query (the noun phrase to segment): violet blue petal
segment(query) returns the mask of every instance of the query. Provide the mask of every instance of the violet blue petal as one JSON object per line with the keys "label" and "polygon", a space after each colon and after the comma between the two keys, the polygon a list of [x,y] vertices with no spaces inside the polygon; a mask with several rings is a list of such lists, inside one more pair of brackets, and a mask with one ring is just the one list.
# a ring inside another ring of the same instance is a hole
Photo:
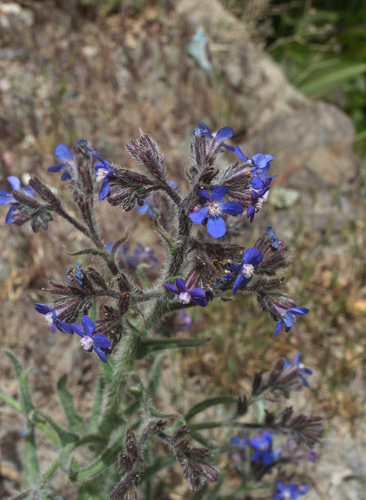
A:
{"label": "violet blue petal", "polygon": [[300,351],[298,352],[297,352],[294,358],[294,362],[297,366],[299,363],[300,359],[300,355],[301,355]]}
{"label": "violet blue petal", "polygon": [[198,297],[205,298],[206,296],[205,291],[201,288],[197,287],[199,288],[196,288],[189,290],[190,295],[193,297]]}
{"label": "violet blue petal", "polygon": [[251,157],[252,164],[253,163],[257,168],[261,169],[266,167],[267,163],[267,161],[266,156],[260,153],[259,153]]}
{"label": "violet blue petal", "polygon": [[40,313],[45,315],[46,314],[53,311],[52,310],[50,307],[40,303],[34,303],[34,304],[36,311]]}
{"label": "violet blue petal", "polygon": [[104,167],[104,168],[108,168],[109,164],[109,162],[105,160],[104,160],[95,154],[93,154],[94,158],[95,158],[101,162]]}
{"label": "violet blue petal", "polygon": [[101,187],[99,194],[99,200],[104,200],[109,193],[110,191],[110,186],[107,180],[104,180]]}
{"label": "violet blue petal", "polygon": [[5,220],[6,224],[11,224],[13,221],[13,216],[16,211],[16,207],[15,205],[11,205],[7,213],[6,218]]}
{"label": "violet blue petal", "polygon": [[60,163],[62,164],[59,164],[52,166],[47,169],[47,171],[52,172],[59,172],[65,169],[66,167],[65,163]]}
{"label": "violet blue petal", "polygon": [[258,190],[262,189],[264,186],[264,184],[262,180],[256,175],[252,178],[251,182],[252,188]]}
{"label": "violet blue petal", "polygon": [[27,194],[31,196],[34,194],[34,189],[29,185],[25,186],[25,187],[23,191]]}
{"label": "violet blue petal", "polygon": [[235,152],[240,159],[246,162],[247,160],[248,162],[248,158],[246,157],[238,146],[235,146],[234,149]]}
{"label": "violet blue petal", "polygon": [[85,335],[81,327],[75,323],[71,323],[69,326],[71,327],[72,331],[79,335],[79,336],[84,337]]}
{"label": "violet blue petal", "polygon": [[223,127],[218,131],[215,138],[217,142],[220,142],[227,139],[232,137],[233,135],[233,129],[230,127]]}
{"label": "violet blue petal", "polygon": [[172,284],[166,283],[168,284],[164,284],[164,287],[169,291],[175,294],[179,295],[181,292]]}
{"label": "violet blue petal", "polygon": [[13,176],[8,176],[7,179],[13,190],[16,190],[20,189],[21,185],[21,183],[19,179],[17,177]]}
{"label": "violet blue petal", "polygon": [[70,151],[68,147],[64,144],[59,144],[55,149],[55,156],[56,156],[62,161],[64,161],[72,159],[72,156]]}
{"label": "violet blue petal", "polygon": [[72,177],[68,172],[64,172],[61,177],[61,180],[64,181],[70,180]]}
{"label": "violet blue petal", "polygon": [[236,215],[244,213],[243,212],[243,208],[239,203],[235,202],[223,202],[222,204],[221,202],[222,213],[227,213],[232,215]]}
{"label": "violet blue petal", "polygon": [[293,307],[295,308],[291,308],[288,312],[292,312],[293,314],[302,315],[306,315],[309,311],[310,310],[304,307]]}
{"label": "violet blue petal", "polygon": [[88,316],[84,315],[81,321],[85,334],[90,337],[94,332],[95,328],[95,326],[93,322]]}
{"label": "violet blue petal", "polygon": [[202,122],[199,123],[199,128],[203,133],[205,138],[208,139],[213,139],[213,137],[210,131],[210,130],[206,124]]}
{"label": "violet blue petal", "polygon": [[6,191],[1,191],[0,194],[0,205],[4,205],[12,203],[16,202],[12,194],[12,192]]}
{"label": "violet blue petal", "polygon": [[226,194],[229,188],[227,187],[229,186],[217,186],[219,187],[215,187],[212,191],[212,197],[213,201],[218,202],[222,202],[223,198]]}
{"label": "violet blue petal", "polygon": [[221,216],[213,217],[208,216],[208,220],[207,227],[208,234],[214,238],[219,238],[223,236],[226,232],[226,227],[225,222]]}
{"label": "violet blue petal", "polygon": [[136,211],[140,213],[144,213],[148,210],[149,206],[147,203],[142,206],[137,207],[136,210]]}
{"label": "violet blue petal", "polygon": [[206,307],[207,305],[207,299],[198,297],[195,297],[191,296],[191,301],[198,305],[202,307]]}
{"label": "violet blue petal", "polygon": [[275,333],[276,337],[280,331],[282,326],[284,322],[283,320],[279,320],[277,324],[276,323]]}
{"label": "violet blue petal", "polygon": [[239,274],[234,284],[233,289],[233,295],[236,295],[237,292],[240,288],[244,279],[242,275],[240,274]]}
{"label": "violet blue petal", "polygon": [[274,461],[273,457],[272,452],[264,452],[262,456],[262,460],[263,464],[267,466],[272,465]]}
{"label": "violet blue petal", "polygon": [[176,285],[179,291],[182,292],[187,292],[187,289],[184,280],[180,278],[177,278],[176,281]]}
{"label": "violet blue petal", "polygon": [[200,190],[199,193],[200,196],[204,199],[209,202],[211,201],[211,199],[209,195],[206,190]]}
{"label": "violet blue petal", "polygon": [[203,208],[196,212],[192,212],[189,216],[192,222],[196,224],[202,224],[202,223],[208,216],[208,212],[207,208]]}
{"label": "violet blue petal", "polygon": [[97,347],[94,347],[94,350],[101,360],[102,362],[107,363],[107,359],[105,354]]}
{"label": "violet blue petal", "polygon": [[105,335],[101,334],[97,334],[92,337],[94,344],[94,346],[107,349],[108,348],[111,346],[111,342],[110,341]]}
{"label": "violet blue petal", "polygon": [[251,264],[255,266],[259,264],[263,259],[263,256],[261,252],[256,248],[249,248],[245,250],[243,257],[242,263],[245,264]]}

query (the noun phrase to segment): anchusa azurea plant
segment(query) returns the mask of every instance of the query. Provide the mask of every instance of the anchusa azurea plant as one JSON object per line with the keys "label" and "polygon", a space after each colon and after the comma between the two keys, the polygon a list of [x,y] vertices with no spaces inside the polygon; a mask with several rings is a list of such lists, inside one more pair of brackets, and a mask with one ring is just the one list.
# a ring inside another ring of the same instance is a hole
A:
{"label": "anchusa azurea plant", "polygon": [[[240,498],[257,483],[265,481],[273,499],[295,498],[306,493],[307,486],[296,481],[296,464],[301,460],[315,460],[315,454],[310,449],[322,439],[321,417],[296,415],[290,405],[279,411],[266,411],[263,418],[254,418],[256,406],[288,398],[292,391],[309,390],[306,376],[312,373],[300,363],[299,353],[293,361],[280,357],[268,374],[254,374],[251,392],[244,396],[224,395],[204,399],[182,415],[157,407],[154,397],[158,390],[164,350],[203,346],[210,338],[176,337],[176,332],[188,330],[192,322],[189,312],[192,307],[209,308],[213,301],[227,301],[242,293],[256,296],[263,310],[275,321],[273,333],[278,335],[283,324],[288,332],[298,316],[309,312],[284,292],[285,279],[275,275],[290,264],[284,242],[278,238],[271,226],[265,227],[254,245],[247,248],[240,240],[240,229],[252,222],[266,200],[274,176],[269,174],[273,156],[258,153],[248,159],[239,148],[224,144],[234,134],[230,127],[221,128],[215,135],[203,122],[194,130],[189,152],[190,161],[185,173],[190,187],[185,192],[168,178],[164,157],[151,135],[142,132],[125,147],[138,165],[138,170],[120,166],[105,159],[82,139],[72,149],[61,143],[54,152],[61,162],[49,168],[49,172],[62,172],[61,180],[67,184],[75,206],[72,212],[40,175],[31,176],[28,186],[22,188],[16,176],[7,178],[12,190],[0,192],[0,203],[11,206],[5,221],[20,226],[29,221],[34,232],[47,229],[55,216],[59,216],[84,235],[92,243],[72,254],[79,260],[71,262],[63,281],[50,280],[51,287],[46,290],[52,298],[49,304],[35,303],[35,309],[55,331],[79,339],[81,348],[101,362],[101,374],[95,385],[95,400],[91,418],[88,422],[75,409],[65,375],[58,381],[57,390],[68,421],[68,428],[64,429],[46,413],[34,407],[27,383],[28,375],[12,352],[8,352],[20,381],[20,403],[0,393],[1,397],[25,415],[26,458],[24,465],[24,489],[36,488],[47,499],[47,483],[57,468],[63,470],[69,481],[80,483],[79,498],[129,500],[162,498],[163,481],[156,476],[159,471],[177,462],[193,493],[200,491],[200,498]],[[159,236],[165,251],[165,263],[159,262],[153,249],[129,240],[129,233],[102,237],[95,210],[99,203],[108,203],[117,210],[134,212],[136,218],[147,218]],[[46,473],[40,476],[35,448],[35,430],[37,426],[59,449],[59,456]],[[238,475],[237,487],[225,484],[225,473],[217,466],[220,454],[226,454]],[[228,412],[218,421],[196,420],[207,408],[225,404]],[[227,428],[222,442],[212,441],[205,433],[212,428]],[[80,463],[74,451],[82,445],[89,445],[88,463]],[[226,168],[220,166],[221,154],[232,155],[233,163]],[[141,375],[138,361],[148,357]],[[291,472],[284,472],[284,464],[292,467]],[[93,265],[84,263],[93,257]]]}

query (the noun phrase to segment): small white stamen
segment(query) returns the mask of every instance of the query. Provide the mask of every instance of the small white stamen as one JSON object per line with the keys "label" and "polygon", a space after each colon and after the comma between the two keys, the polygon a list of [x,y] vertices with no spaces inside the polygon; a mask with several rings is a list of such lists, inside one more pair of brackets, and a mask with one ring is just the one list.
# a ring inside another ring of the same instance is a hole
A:
{"label": "small white stamen", "polygon": [[212,201],[214,202],[212,202],[210,203],[207,208],[210,216],[217,216],[221,215],[222,212],[221,203]]}
{"label": "small white stamen", "polygon": [[188,304],[190,303],[191,297],[189,293],[187,292],[181,292],[178,298],[178,301],[183,304]]}
{"label": "small white stamen", "polygon": [[97,183],[102,182],[104,181],[105,177],[108,173],[108,169],[104,168],[99,168],[96,174],[96,181]]}
{"label": "small white stamen", "polygon": [[86,350],[89,351],[92,349],[94,343],[92,338],[88,336],[84,336],[80,341],[81,346]]}
{"label": "small white stamen", "polygon": [[244,265],[241,272],[244,278],[251,278],[254,272],[254,266],[250,264],[244,264]]}

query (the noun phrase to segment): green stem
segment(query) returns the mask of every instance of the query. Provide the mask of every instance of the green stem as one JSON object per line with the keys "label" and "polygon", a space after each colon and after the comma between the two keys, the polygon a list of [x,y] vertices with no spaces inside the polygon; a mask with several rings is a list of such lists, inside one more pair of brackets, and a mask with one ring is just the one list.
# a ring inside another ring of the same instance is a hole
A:
{"label": "green stem", "polygon": [[60,465],[60,458],[57,458],[50,467],[42,476],[39,483],[39,487],[41,488],[58,468]]}

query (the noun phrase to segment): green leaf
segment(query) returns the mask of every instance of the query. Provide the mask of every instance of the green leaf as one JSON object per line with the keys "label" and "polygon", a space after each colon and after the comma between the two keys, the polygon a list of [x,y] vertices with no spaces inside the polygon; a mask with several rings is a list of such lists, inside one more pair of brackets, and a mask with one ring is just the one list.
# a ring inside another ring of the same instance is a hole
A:
{"label": "green leaf", "polygon": [[87,467],[79,470],[69,476],[70,482],[86,481],[101,473],[117,460],[117,456],[122,447],[122,437],[125,429],[123,428],[119,434],[99,456],[96,461]]}
{"label": "green leaf", "polygon": [[103,392],[105,385],[105,379],[104,375],[100,375],[98,379],[97,389],[96,390],[90,423],[89,428],[91,432],[95,432],[97,430],[99,418],[101,414],[101,408],[102,402]]}
{"label": "green leaf", "polygon": [[129,229],[127,228],[124,236],[120,239],[115,242],[110,252],[110,258],[113,263],[114,261],[114,257],[116,252],[120,246],[124,244],[127,240],[129,236]]}
{"label": "green leaf", "polygon": [[29,375],[33,368],[31,367],[22,372],[19,378],[20,398],[20,402],[25,416],[28,416],[30,412],[34,409],[31,397],[29,390]]}
{"label": "green leaf", "polygon": [[149,379],[149,383],[147,388],[147,392],[150,397],[153,397],[156,393],[159,385],[159,381],[161,372],[161,365],[163,360],[165,356],[165,353],[161,353],[156,356],[151,368],[150,367],[149,374],[150,372]]}
{"label": "green leaf", "polygon": [[57,392],[67,418],[68,424],[69,429],[78,433],[85,433],[85,423],[82,416],[77,412],[75,408],[72,394],[68,391],[66,386],[67,382],[67,374],[62,375],[57,382]]}
{"label": "green leaf", "polygon": [[175,456],[170,455],[168,456],[163,457],[159,457],[149,466],[148,466],[143,474],[141,474],[141,482],[147,481],[149,479],[155,475],[159,471],[175,462],[176,460]]}
{"label": "green leaf", "polygon": [[187,421],[194,416],[210,407],[215,406],[222,404],[236,404],[237,402],[235,398],[231,396],[219,396],[217,397],[207,398],[194,406],[189,410],[185,417]]}
{"label": "green leaf", "polygon": [[149,290],[151,287],[150,281],[148,279],[144,271],[144,269],[145,269],[149,267],[146,263],[142,263],[138,265],[136,269],[138,277],[140,280],[142,284],[144,290]]}
{"label": "green leaf", "polygon": [[11,350],[5,349],[3,351],[10,359],[12,363],[17,376],[17,378],[19,378],[23,370],[22,366],[16,355]]}
{"label": "green leaf", "polygon": [[20,403],[4,393],[0,391],[0,399],[1,399],[8,405],[17,411],[21,413],[22,413],[22,409]]}
{"label": "green leaf", "polygon": [[64,252],[68,255],[70,256],[87,255],[97,255],[106,258],[108,257],[108,253],[107,251],[96,248],[87,248],[82,250],[74,252],[67,252],[64,248]]}
{"label": "green leaf", "polygon": [[74,433],[66,431],[53,420],[51,416],[44,412],[40,410],[35,410],[31,413],[30,418],[32,421],[35,419],[39,421],[46,421],[53,429],[56,433],[59,439],[61,447],[64,447],[70,444],[78,441],[79,439],[78,435]]}
{"label": "green leaf", "polygon": [[60,442],[57,436],[49,427],[46,423],[39,421],[33,421],[34,426],[37,428],[51,440],[56,446],[60,446]]}
{"label": "green leaf", "polygon": [[337,64],[337,66],[328,68],[326,72],[324,70],[321,76],[314,78],[314,77],[309,81],[300,85],[298,89],[306,95],[311,96],[318,95],[334,85],[344,82],[361,74],[366,72],[366,63],[346,63],[348,64],[343,64],[341,70]]}
{"label": "green leaf", "polygon": [[113,358],[109,357],[108,359],[108,363],[103,363],[102,370],[103,368],[103,375],[105,379],[106,383],[111,384],[113,380],[114,371],[115,361]]}
{"label": "green leaf", "polygon": [[153,218],[153,224],[155,228],[157,231],[167,243],[169,247],[171,254],[174,255],[175,253],[175,244],[174,240],[167,231],[160,226],[158,222],[158,218]]}
{"label": "green leaf", "polygon": [[185,421],[184,420],[184,418],[181,414],[177,413],[167,413],[161,412],[155,408],[151,406],[148,406],[148,409],[152,416],[162,419],[168,419],[172,418]]}
{"label": "green leaf", "polygon": [[192,347],[197,347],[206,343],[211,340],[211,338],[199,339],[182,338],[174,339],[152,339],[149,338],[141,340],[141,341],[136,353],[136,359],[138,360],[142,359],[152,352],[167,349],[185,348]]}
{"label": "green leaf", "polygon": [[196,430],[191,427],[190,428],[190,435],[198,442],[204,446],[210,449],[215,448],[217,448],[217,443],[210,439],[197,432]]}

